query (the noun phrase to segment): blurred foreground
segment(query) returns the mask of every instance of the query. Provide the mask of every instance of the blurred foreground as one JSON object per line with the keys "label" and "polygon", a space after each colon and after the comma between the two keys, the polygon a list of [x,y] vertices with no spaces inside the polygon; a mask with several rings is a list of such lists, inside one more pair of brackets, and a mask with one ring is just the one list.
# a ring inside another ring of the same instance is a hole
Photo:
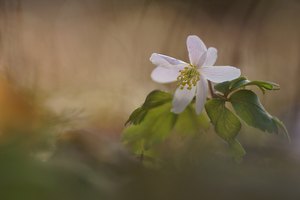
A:
{"label": "blurred foreground", "polygon": [[292,151],[293,146],[273,135],[268,135],[264,138],[260,138],[263,144],[257,144],[257,139],[252,143],[245,139],[248,154],[243,162],[236,164],[229,155],[226,144],[214,133],[209,131],[189,137],[179,137],[175,135],[171,139],[156,147],[155,156],[142,158],[134,156],[115,138],[96,129],[79,129],[73,124],[77,119],[76,114],[70,115],[66,114],[56,115],[43,105],[43,100],[15,87],[4,79],[1,80],[1,92],[6,94],[1,96],[1,107],[6,108],[6,112],[1,117],[0,158],[0,177],[1,199],[9,200],[68,199],[88,200],[99,199],[150,199],[251,199],[298,199],[300,195],[298,188],[300,181],[299,169],[300,165],[299,155]]}

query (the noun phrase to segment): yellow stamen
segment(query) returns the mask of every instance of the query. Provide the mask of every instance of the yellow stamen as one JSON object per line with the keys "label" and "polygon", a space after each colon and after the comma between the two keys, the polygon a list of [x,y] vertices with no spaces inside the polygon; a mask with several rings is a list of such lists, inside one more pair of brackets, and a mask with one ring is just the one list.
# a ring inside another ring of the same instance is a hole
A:
{"label": "yellow stamen", "polygon": [[195,87],[197,83],[200,79],[200,74],[198,70],[197,71],[197,67],[191,64],[190,64],[184,68],[185,69],[179,71],[180,73],[178,77],[177,78],[179,88],[182,89],[187,85],[188,86],[187,89],[190,90],[191,90],[194,85]]}

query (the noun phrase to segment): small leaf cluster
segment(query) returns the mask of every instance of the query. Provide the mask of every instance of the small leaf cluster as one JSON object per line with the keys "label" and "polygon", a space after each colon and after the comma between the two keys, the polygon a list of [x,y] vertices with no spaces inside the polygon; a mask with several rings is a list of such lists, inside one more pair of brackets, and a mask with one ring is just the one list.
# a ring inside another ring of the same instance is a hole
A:
{"label": "small leaf cluster", "polygon": [[[234,148],[233,151],[237,153],[236,156],[237,159],[241,158],[245,153],[241,146],[236,139],[237,136],[241,129],[241,121],[244,121],[248,125],[266,132],[285,135],[289,139],[288,133],[283,123],[277,118],[268,113],[261,103],[258,97],[248,86],[256,86],[264,93],[268,90],[279,90],[279,85],[271,82],[263,81],[252,81],[248,80],[244,77],[241,77],[234,80],[221,83],[215,85],[216,95],[211,99],[206,102],[205,107],[207,113],[212,123],[217,134],[223,139],[228,142],[230,148]],[[229,105],[233,108],[234,112],[229,109]]]}
{"label": "small leaf cluster", "polygon": [[153,152],[151,151],[152,147],[161,143],[173,132],[180,133],[184,136],[199,133],[199,130],[209,126],[209,119],[204,114],[197,115],[192,104],[191,103],[180,115],[170,112],[172,105],[172,94],[163,91],[155,90],[148,94],[145,101],[142,106],[134,110],[125,124],[127,126],[124,131],[122,139],[124,143],[128,145],[135,154],[151,157]]}
{"label": "small leaf cluster", "polygon": [[245,150],[236,138],[241,129],[242,121],[248,125],[266,132],[278,134],[282,134],[289,139],[288,133],[283,123],[277,118],[269,114],[263,106],[255,92],[252,91],[250,86],[254,86],[259,88],[264,93],[268,90],[279,90],[279,85],[271,82],[263,81],[251,81],[243,77],[214,85],[215,92],[213,92],[212,98],[208,99],[205,105],[205,108],[208,118],[203,113],[198,116],[195,112],[194,105],[194,101],[186,108],[184,112],[177,114],[170,112],[172,105],[172,94],[157,90],[152,91],[147,97],[143,105],[133,111],[126,123],[127,126],[123,133],[123,141],[137,154],[142,155],[147,154],[152,147],[164,141],[175,128],[178,132],[185,133],[198,133],[206,127],[209,119],[213,125],[216,133],[224,140],[228,143],[231,152],[235,159],[240,160],[245,154]]}

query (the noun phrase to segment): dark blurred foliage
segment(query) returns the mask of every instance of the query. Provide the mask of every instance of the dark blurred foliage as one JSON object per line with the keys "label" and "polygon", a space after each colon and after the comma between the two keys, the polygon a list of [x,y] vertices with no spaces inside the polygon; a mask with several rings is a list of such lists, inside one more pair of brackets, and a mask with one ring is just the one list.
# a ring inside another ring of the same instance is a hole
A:
{"label": "dark blurred foliage", "polygon": [[[282,147],[282,142],[258,148],[247,147],[249,154],[242,163],[237,163],[227,156],[226,145],[218,142],[218,138],[210,138],[205,135],[187,139],[179,145],[165,143],[156,150],[160,153],[154,158],[135,158],[126,152],[121,145],[105,137],[100,137],[95,131],[87,130],[78,130],[65,133],[64,137],[57,139],[56,148],[47,159],[42,159],[38,154],[38,142],[29,146],[24,144],[28,143],[29,137],[14,137],[10,140],[0,144],[0,177],[1,199],[11,200],[24,199],[32,200],[37,199],[131,199],[238,199],[298,199],[300,195],[298,188],[300,181],[299,169],[300,163],[298,158],[290,154],[288,147]],[[43,130],[38,133],[43,135]]]}

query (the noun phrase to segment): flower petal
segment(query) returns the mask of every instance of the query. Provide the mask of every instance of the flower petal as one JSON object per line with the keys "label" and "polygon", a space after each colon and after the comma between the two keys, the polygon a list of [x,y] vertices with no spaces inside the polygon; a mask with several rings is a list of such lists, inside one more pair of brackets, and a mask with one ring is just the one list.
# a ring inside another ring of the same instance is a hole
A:
{"label": "flower petal", "polygon": [[175,68],[172,69],[158,66],[152,71],[151,76],[152,80],[159,83],[169,83],[174,82],[176,81],[178,76],[179,76],[179,70]]}
{"label": "flower petal", "polygon": [[207,79],[213,82],[218,83],[226,81],[229,81],[239,77],[241,74],[241,73],[240,69],[230,66],[212,66],[208,67],[203,67],[200,69],[200,73]]}
{"label": "flower petal", "polygon": [[196,87],[192,87],[192,89],[190,90],[186,89],[188,88],[186,87],[183,89],[177,88],[177,90],[175,92],[173,100],[173,109],[172,107],[171,112],[173,112],[177,114],[181,113],[192,100],[195,95],[196,89]]}
{"label": "flower petal", "polygon": [[205,63],[207,56],[207,51],[203,53],[200,58],[197,65],[195,65],[199,67],[204,66],[203,64]]}
{"label": "flower petal", "polygon": [[201,57],[207,50],[206,46],[205,45],[201,39],[197,36],[193,35],[191,35],[187,37],[187,48],[188,50],[190,63],[196,66],[199,66],[199,61]]}
{"label": "flower petal", "polygon": [[204,64],[199,66],[213,66],[215,63],[217,59],[217,49],[213,47],[210,47],[209,49],[208,47],[207,54]]}
{"label": "flower petal", "polygon": [[183,68],[188,65],[188,64],[180,60],[164,55],[156,53],[153,53],[150,58],[150,60],[153,64],[157,66],[169,68],[173,68],[174,66],[182,69]]}
{"label": "flower petal", "polygon": [[195,103],[196,109],[196,113],[199,114],[202,112],[206,99],[207,95],[208,88],[207,81],[202,75],[197,83],[196,98],[196,105]]}

